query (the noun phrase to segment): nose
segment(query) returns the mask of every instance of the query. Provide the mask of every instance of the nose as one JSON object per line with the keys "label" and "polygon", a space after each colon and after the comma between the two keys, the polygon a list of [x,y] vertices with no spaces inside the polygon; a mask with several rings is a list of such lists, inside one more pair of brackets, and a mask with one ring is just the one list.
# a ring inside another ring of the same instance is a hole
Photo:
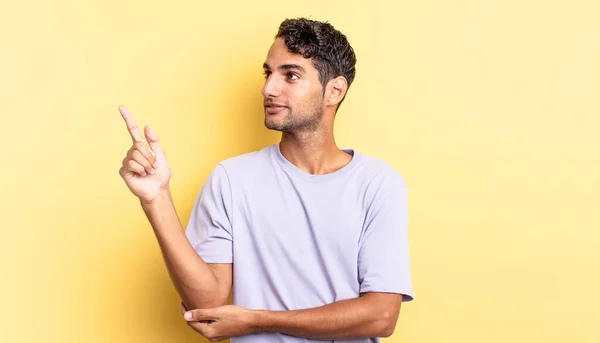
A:
{"label": "nose", "polygon": [[281,85],[278,81],[274,74],[270,74],[267,78],[264,85],[261,93],[262,93],[263,97],[268,98],[276,98],[280,95],[281,91]]}

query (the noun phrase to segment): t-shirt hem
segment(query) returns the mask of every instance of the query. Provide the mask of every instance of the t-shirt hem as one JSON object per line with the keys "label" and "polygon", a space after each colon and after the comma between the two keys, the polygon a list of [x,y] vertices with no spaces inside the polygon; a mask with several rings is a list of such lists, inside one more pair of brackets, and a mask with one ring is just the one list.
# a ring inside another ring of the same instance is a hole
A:
{"label": "t-shirt hem", "polygon": [[206,264],[207,263],[233,263],[233,259],[231,257],[225,256],[208,256],[200,254],[199,254]]}
{"label": "t-shirt hem", "polygon": [[414,298],[413,292],[408,290],[396,289],[388,288],[370,287],[360,288],[360,293],[373,292],[390,293],[401,294],[403,297],[403,302],[408,302],[413,300]]}

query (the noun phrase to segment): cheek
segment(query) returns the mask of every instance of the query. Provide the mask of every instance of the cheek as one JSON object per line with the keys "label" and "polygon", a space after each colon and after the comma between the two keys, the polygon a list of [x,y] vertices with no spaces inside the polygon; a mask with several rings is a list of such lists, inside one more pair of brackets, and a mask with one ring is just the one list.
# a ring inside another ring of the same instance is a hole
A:
{"label": "cheek", "polygon": [[320,94],[313,88],[308,85],[304,85],[300,87],[298,87],[289,93],[288,93],[290,101],[292,101],[297,104],[303,104],[307,105],[308,104],[313,103],[320,98]]}

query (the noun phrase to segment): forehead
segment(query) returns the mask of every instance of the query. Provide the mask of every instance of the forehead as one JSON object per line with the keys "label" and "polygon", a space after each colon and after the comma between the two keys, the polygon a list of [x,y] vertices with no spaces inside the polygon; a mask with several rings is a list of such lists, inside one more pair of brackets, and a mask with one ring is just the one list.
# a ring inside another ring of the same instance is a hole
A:
{"label": "forehead", "polygon": [[285,43],[283,38],[277,38],[273,43],[270,48],[267,55],[265,63],[272,69],[277,69],[279,66],[287,64],[297,64],[301,66],[308,72],[313,71],[317,72],[313,64],[311,59],[304,58],[302,55],[293,53],[289,51]]}

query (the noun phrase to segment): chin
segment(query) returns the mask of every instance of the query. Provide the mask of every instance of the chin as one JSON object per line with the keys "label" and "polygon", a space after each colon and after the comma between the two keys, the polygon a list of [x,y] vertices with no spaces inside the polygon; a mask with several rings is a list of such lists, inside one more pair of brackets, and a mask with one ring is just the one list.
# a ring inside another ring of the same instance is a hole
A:
{"label": "chin", "polygon": [[265,126],[269,127],[268,128],[272,127],[276,127],[281,125],[282,121],[280,117],[276,115],[272,115],[265,112],[265,116],[264,120]]}
{"label": "chin", "polygon": [[264,124],[267,129],[272,130],[278,131],[282,131],[281,126],[276,123],[272,121],[265,119]]}

